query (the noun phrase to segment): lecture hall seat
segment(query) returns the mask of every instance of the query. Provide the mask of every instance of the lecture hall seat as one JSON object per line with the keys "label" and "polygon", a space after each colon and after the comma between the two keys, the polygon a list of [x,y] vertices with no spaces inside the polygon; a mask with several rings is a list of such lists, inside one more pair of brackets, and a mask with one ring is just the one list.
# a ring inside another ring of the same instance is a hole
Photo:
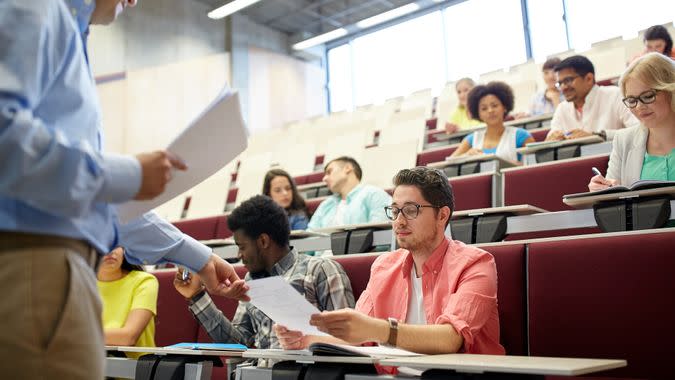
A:
{"label": "lecture hall seat", "polygon": [[609,159],[609,155],[599,155],[569,159],[522,167],[503,169],[502,173],[504,194],[504,205],[511,205],[528,204],[542,208],[549,211],[560,211],[573,209],[562,202],[563,195],[584,192],[588,191],[588,183],[593,175],[591,168],[596,166],[602,173],[606,173]]}
{"label": "lecture hall seat", "polygon": [[673,276],[675,228],[634,233],[530,243],[527,255],[530,353],[534,356],[551,356],[626,359],[629,367],[596,374],[602,376],[660,379],[673,378],[675,369],[670,361],[675,355],[674,301],[675,281]]}

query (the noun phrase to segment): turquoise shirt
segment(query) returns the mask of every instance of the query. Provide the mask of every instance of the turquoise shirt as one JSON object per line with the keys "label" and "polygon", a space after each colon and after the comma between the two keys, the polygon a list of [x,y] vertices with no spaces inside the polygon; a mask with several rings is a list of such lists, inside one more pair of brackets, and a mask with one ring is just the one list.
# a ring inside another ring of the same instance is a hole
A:
{"label": "turquoise shirt", "polygon": [[640,180],[652,180],[675,181],[675,148],[667,155],[661,156],[645,153]]}
{"label": "turquoise shirt", "polygon": [[[675,149],[672,149],[668,155],[661,156],[645,153],[640,180],[652,180],[675,181]],[[675,227],[675,220],[670,220],[665,227]]]}
{"label": "turquoise shirt", "polygon": [[[391,205],[392,199],[386,192],[379,188],[369,185],[358,185],[347,195],[346,202],[346,209],[344,215],[344,224],[357,224],[373,222],[388,221],[383,207]],[[333,195],[321,203],[309,222],[308,229],[317,229],[333,226],[336,210],[342,198],[338,195]]]}

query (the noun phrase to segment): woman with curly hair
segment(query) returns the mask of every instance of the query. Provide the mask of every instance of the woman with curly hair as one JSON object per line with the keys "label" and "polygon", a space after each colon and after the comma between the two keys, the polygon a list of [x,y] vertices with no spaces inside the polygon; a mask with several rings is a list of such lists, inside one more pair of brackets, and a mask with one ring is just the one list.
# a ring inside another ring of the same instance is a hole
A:
{"label": "woman with curly hair", "polygon": [[521,157],[515,150],[535,141],[529,132],[521,128],[504,126],[504,121],[509,112],[513,110],[514,102],[514,96],[511,87],[503,82],[494,81],[487,84],[474,87],[468,95],[468,105],[470,113],[479,120],[486,124],[486,128],[472,133],[465,138],[457,149],[452,155],[452,157],[481,154],[494,154],[503,159],[511,161],[521,161]]}

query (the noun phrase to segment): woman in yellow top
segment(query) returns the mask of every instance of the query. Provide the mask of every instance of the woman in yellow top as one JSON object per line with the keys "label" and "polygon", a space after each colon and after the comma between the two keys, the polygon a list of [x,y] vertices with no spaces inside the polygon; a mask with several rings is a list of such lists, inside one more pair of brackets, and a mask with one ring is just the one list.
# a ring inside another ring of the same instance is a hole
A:
{"label": "woman in yellow top", "polygon": [[461,79],[456,82],[456,89],[459,105],[452,114],[448,122],[446,123],[445,128],[447,134],[452,134],[460,130],[469,128],[482,124],[479,120],[472,118],[468,109],[467,106],[468,93],[475,87],[475,82],[470,78],[466,77]]}
{"label": "woman in yellow top", "polygon": [[[156,277],[143,271],[141,267],[129,263],[124,256],[124,248],[118,247],[103,258],[97,273],[97,282],[103,303],[103,325],[106,345],[155,347],[154,337],[155,329],[154,318],[156,311],[158,292],[158,282]],[[136,358],[143,353],[127,353],[127,357]]]}

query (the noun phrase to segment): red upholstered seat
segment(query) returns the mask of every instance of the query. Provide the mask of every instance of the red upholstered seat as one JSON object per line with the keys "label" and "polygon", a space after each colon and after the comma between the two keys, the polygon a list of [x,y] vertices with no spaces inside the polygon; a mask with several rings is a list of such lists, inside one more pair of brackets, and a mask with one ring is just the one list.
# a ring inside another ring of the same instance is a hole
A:
{"label": "red upholstered seat", "polygon": [[457,148],[457,146],[450,146],[439,149],[435,149],[421,152],[417,156],[417,166],[425,166],[430,163],[444,161],[446,157],[450,156]]}
{"label": "red upholstered seat", "polygon": [[530,131],[533,138],[538,142],[544,141],[546,137],[550,130],[550,128],[546,128],[548,129],[543,129],[535,131]]}
{"label": "red upholstered seat", "polygon": [[306,201],[306,205],[308,210],[310,214],[313,214],[316,210],[322,201],[326,199],[326,197],[319,197],[317,198],[307,199]]}
{"label": "red upholstered seat", "polygon": [[551,211],[558,211],[572,209],[562,202],[562,195],[584,192],[588,191],[588,183],[593,175],[590,168],[597,167],[601,172],[606,173],[608,162],[608,155],[571,159],[513,169],[506,169],[502,171],[504,187],[504,205],[530,204]]}
{"label": "red upholstered seat", "polygon": [[359,254],[353,255],[334,256],[333,259],[342,265],[350,280],[355,299],[357,300],[366,287],[369,280],[370,272],[370,268],[372,264],[377,257],[377,255],[369,254]]}
{"label": "red upholstered seat", "polygon": [[496,264],[498,276],[498,307],[500,323],[500,340],[506,351],[507,355],[527,355],[526,310],[525,271],[525,244],[520,244],[479,247],[493,254]]}
{"label": "red upholstered seat", "polygon": [[323,171],[319,171],[307,175],[306,178],[306,183],[309,184],[318,183],[323,181],[324,173]]}
{"label": "red upholstered seat", "polygon": [[224,239],[232,236],[234,234],[233,233],[229,228],[227,221],[228,216],[229,215],[225,214],[224,215],[218,216],[215,234],[215,238],[220,239]]}
{"label": "red upholstered seat", "polygon": [[227,204],[230,204],[235,202],[236,201],[236,197],[238,192],[238,188],[233,188],[228,191],[227,202]]}
{"label": "red upholstered seat", "polygon": [[466,176],[452,177],[449,181],[452,187],[455,199],[455,210],[457,211],[492,207],[492,195],[493,177],[492,173],[486,173],[484,174],[472,175]]}
{"label": "red upholstered seat", "polygon": [[179,230],[197,240],[207,240],[216,238],[217,225],[220,217],[218,216],[178,221],[173,223]]}
{"label": "red upholstered seat", "polygon": [[532,243],[529,247],[528,258],[530,355],[627,359],[628,368],[611,371],[598,375],[646,378],[673,378],[674,370],[669,358],[675,357],[675,329],[672,324],[675,319],[675,280],[672,272],[675,267],[675,230],[664,230],[640,234],[583,238],[572,240]]}
{"label": "red upholstered seat", "polygon": [[155,342],[158,347],[183,342],[195,342],[198,336],[198,324],[187,308],[187,301],[174,289],[173,282],[176,270],[160,270],[151,273],[157,277],[159,284],[159,288],[157,308],[157,314],[155,322],[156,331],[155,334]]}

